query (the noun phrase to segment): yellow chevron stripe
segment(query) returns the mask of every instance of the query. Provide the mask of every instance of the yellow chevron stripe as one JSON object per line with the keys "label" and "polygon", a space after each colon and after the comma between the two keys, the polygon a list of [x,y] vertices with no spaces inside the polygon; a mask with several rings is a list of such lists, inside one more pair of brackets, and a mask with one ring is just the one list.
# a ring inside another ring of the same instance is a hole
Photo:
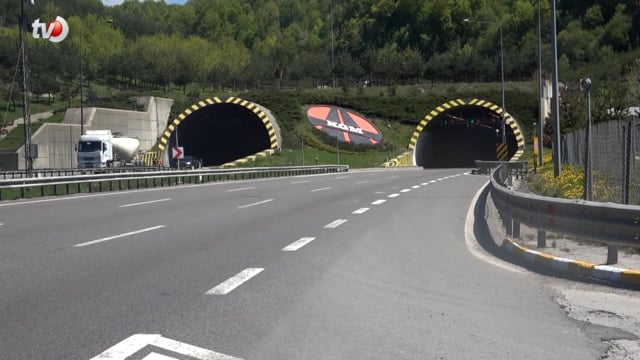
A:
{"label": "yellow chevron stripe", "polygon": [[435,108],[439,111],[437,112],[444,112],[445,110],[446,109],[441,106],[439,106]]}
{"label": "yellow chevron stripe", "polygon": [[185,109],[184,113],[188,115],[192,114],[192,111],[189,109]]}
{"label": "yellow chevron stripe", "polygon": [[179,114],[178,117],[181,119],[179,120],[183,120],[187,117],[183,114]]}
{"label": "yellow chevron stripe", "polygon": [[172,135],[171,134],[169,131],[165,131],[163,135],[167,138],[168,138]]}
{"label": "yellow chevron stripe", "polygon": [[475,99],[472,99],[469,103],[470,105],[474,105],[480,100],[473,98]]}
{"label": "yellow chevron stripe", "polygon": [[459,105],[465,105],[465,104],[464,100],[460,99],[458,99],[456,100]]}
{"label": "yellow chevron stripe", "polygon": [[268,130],[268,133],[270,137],[275,135],[275,131],[273,129],[269,129],[271,130]]}
{"label": "yellow chevron stripe", "polygon": [[180,124],[180,120],[176,119],[172,119],[174,120],[172,121],[175,126],[176,124],[176,126]]}
{"label": "yellow chevron stripe", "polygon": [[249,101],[245,100],[244,100],[240,103],[241,105],[246,107],[247,105],[248,103],[249,105]]}
{"label": "yellow chevron stripe", "polygon": [[170,131],[174,131],[175,130],[175,126],[173,124],[169,124],[168,127],[168,128]]}
{"label": "yellow chevron stripe", "polygon": [[427,115],[425,118],[428,123],[430,121],[434,118],[430,115]]}
{"label": "yellow chevron stripe", "polygon": [[447,103],[444,103],[442,106],[447,109],[451,109],[453,107]]}
{"label": "yellow chevron stripe", "polygon": [[194,111],[199,109],[199,106],[195,104],[194,103],[191,107]]}
{"label": "yellow chevron stripe", "polygon": [[215,103],[214,102],[211,98],[208,98],[205,100],[207,104],[211,105]]}
{"label": "yellow chevron stripe", "polygon": [[434,110],[429,113],[434,117],[438,115],[438,112]]}
{"label": "yellow chevron stripe", "polygon": [[215,103],[222,103],[222,100],[218,97],[214,97],[213,100]]}
{"label": "yellow chevron stripe", "polygon": [[207,105],[204,101],[200,101],[198,104],[202,107],[208,106]]}

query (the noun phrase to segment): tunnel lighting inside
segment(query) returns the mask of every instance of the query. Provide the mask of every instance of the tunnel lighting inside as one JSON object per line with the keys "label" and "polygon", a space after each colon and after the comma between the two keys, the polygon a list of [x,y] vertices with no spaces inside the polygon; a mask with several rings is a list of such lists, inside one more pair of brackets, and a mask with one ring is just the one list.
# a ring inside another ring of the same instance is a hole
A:
{"label": "tunnel lighting inside", "polygon": [[170,146],[176,146],[176,137],[179,146],[183,147],[185,156],[192,156],[203,160],[203,166],[218,166],[256,153],[270,148],[270,138],[263,122],[255,113],[244,107],[234,104],[222,103],[201,108],[191,114],[184,120],[180,124],[172,134],[170,141]]}
{"label": "tunnel lighting inside", "polygon": [[[419,136],[415,146],[416,165],[426,168],[462,168],[475,167],[475,160],[497,160],[496,149],[497,145],[502,142],[500,114],[481,106],[461,106],[443,111],[433,118],[422,131]],[[507,124],[506,128],[509,159],[517,150],[518,146],[512,129]]]}

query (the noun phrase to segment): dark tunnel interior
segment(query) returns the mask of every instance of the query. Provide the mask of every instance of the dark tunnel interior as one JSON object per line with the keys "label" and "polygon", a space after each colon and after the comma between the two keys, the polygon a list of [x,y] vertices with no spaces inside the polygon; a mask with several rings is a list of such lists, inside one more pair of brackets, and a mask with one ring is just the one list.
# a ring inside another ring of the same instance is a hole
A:
{"label": "dark tunnel interior", "polygon": [[256,153],[270,148],[271,144],[267,130],[261,119],[253,112],[242,106],[224,103],[208,106],[195,111],[180,123],[177,130],[173,132],[170,141],[170,146],[175,146],[177,137],[178,144],[184,148],[184,155],[202,159],[203,166],[218,166]]}
{"label": "dark tunnel interior", "polygon": [[[475,106],[465,106],[448,110],[440,114],[430,121],[418,138],[415,149],[416,159],[416,165],[426,168],[464,168],[475,167],[475,160],[497,160],[496,149],[497,144],[502,142],[501,125],[500,115],[486,108]],[[507,125],[506,129],[509,159],[517,150],[517,143],[512,129]]]}

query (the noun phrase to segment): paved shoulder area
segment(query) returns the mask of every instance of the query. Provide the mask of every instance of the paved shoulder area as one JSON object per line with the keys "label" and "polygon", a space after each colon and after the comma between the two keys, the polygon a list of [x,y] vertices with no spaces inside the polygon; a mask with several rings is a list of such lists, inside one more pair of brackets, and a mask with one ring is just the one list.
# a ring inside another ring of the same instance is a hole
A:
{"label": "paved shoulder area", "polygon": [[[612,282],[590,283],[583,278],[566,279],[552,275],[560,265],[561,261],[551,261],[550,257],[563,258],[570,262],[579,264],[585,268],[593,267],[602,268],[607,256],[607,247],[587,240],[571,238],[556,234],[547,234],[547,248],[537,248],[537,231],[521,225],[521,238],[514,241],[519,245],[541,253],[536,255],[526,254],[521,250],[516,250],[524,258],[529,257],[539,265],[547,265],[550,276],[540,274],[540,279],[553,294],[553,298],[564,310],[568,316],[576,320],[595,325],[601,339],[608,344],[609,349],[602,357],[606,359],[634,360],[640,358],[640,314],[637,310],[640,306],[640,298],[638,291],[618,287],[619,283]],[[485,218],[492,238],[496,246],[501,246],[507,235],[499,215],[489,194],[485,208]],[[619,256],[619,263],[609,269],[602,270],[612,275],[629,269],[633,272],[640,268],[640,255],[621,248]],[[514,248],[513,244],[507,246]]]}

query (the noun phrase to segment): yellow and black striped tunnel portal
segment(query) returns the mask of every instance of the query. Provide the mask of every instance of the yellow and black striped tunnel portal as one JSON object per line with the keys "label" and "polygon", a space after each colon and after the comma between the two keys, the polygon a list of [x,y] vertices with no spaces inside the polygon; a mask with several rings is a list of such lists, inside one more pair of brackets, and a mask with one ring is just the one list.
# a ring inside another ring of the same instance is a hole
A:
{"label": "yellow and black striped tunnel portal", "polygon": [[197,102],[169,122],[159,141],[159,150],[168,152],[165,159],[169,159],[171,167],[175,165],[172,148],[176,146],[183,148],[185,156],[191,156],[202,160],[203,166],[216,166],[232,164],[249,158],[254,159],[258,156],[267,156],[273,153],[279,146],[276,121],[267,114],[266,110],[254,103],[237,97],[214,97]]}
{"label": "yellow and black striped tunnel portal", "polygon": [[[520,157],[524,149],[524,140],[521,129],[515,119],[500,107],[485,100],[475,99],[467,100],[457,99],[446,102],[430,112],[422,119],[410,139],[409,150],[413,150],[415,165],[425,168],[464,168],[475,167],[475,160],[515,160]],[[501,123],[503,114],[506,121],[506,146],[503,142],[502,129]]]}

